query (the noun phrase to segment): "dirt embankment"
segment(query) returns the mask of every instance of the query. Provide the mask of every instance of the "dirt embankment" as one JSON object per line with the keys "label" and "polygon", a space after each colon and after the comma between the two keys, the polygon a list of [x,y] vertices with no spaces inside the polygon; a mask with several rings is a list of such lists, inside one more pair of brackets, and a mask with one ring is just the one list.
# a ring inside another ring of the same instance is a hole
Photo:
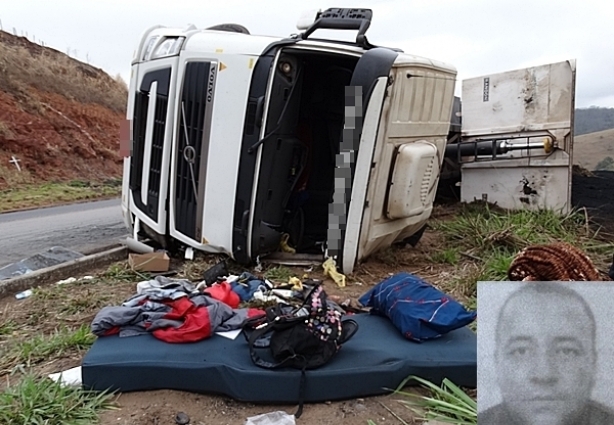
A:
{"label": "dirt embankment", "polygon": [[[19,184],[77,180],[98,181],[121,177],[122,163],[119,153],[119,125],[125,114],[127,91],[125,83],[113,78],[101,70],[76,60],[56,50],[41,46],[19,37],[0,31],[0,191]],[[11,161],[13,156],[17,159],[22,172]]]}

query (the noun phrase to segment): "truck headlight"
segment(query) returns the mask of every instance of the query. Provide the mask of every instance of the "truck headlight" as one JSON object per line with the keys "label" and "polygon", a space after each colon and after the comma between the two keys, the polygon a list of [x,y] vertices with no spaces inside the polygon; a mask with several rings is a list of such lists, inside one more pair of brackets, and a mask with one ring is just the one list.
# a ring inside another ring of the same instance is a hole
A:
{"label": "truck headlight", "polygon": [[158,36],[154,36],[149,38],[145,47],[142,54],[140,59],[143,61],[148,60],[154,46],[159,37]]}
{"label": "truck headlight", "polygon": [[150,59],[153,59],[165,57],[178,55],[184,41],[186,37],[167,37],[157,46],[151,55]]}

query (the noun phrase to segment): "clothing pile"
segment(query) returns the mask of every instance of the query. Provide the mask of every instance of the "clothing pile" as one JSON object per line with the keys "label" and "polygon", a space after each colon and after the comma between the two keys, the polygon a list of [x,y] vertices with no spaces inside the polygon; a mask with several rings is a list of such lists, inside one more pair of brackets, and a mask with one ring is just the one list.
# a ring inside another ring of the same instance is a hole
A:
{"label": "clothing pile", "polygon": [[177,280],[159,276],[154,279],[137,283],[137,293],[119,306],[110,306],[102,308],[91,323],[91,329],[94,334],[100,337],[111,335],[117,335],[124,337],[150,333],[158,339],[171,343],[179,343],[194,342],[208,338],[215,332],[220,332],[241,329],[246,319],[264,315],[264,310],[248,308],[238,309],[199,290],[189,280]]}

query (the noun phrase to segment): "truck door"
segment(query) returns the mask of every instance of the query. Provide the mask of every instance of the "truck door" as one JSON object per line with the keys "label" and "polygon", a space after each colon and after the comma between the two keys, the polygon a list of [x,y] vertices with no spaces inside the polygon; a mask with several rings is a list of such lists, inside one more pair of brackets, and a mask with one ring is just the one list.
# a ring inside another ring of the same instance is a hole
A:
{"label": "truck door", "polygon": [[132,147],[129,182],[130,194],[130,209],[139,220],[161,236],[167,234],[167,214],[166,201],[167,197],[173,121],[173,109],[170,101],[174,96],[174,71],[178,63],[178,58],[165,58],[143,63],[139,66],[135,87],[132,121]]}
{"label": "truck door", "polygon": [[374,48],[366,52],[359,60],[354,70],[350,86],[346,88],[345,121],[335,172],[335,180],[333,202],[329,209],[329,217],[327,255],[337,257],[337,264],[344,264],[344,271],[346,262],[353,263],[355,259],[363,207],[365,203],[366,190],[370,176],[371,164],[377,136],[383,101],[388,84],[390,71],[398,53],[387,48]]}
{"label": "truck door", "polygon": [[575,61],[570,60],[468,79],[462,82],[462,143],[470,147],[479,144],[489,143],[495,148],[483,155],[466,154],[473,149],[465,149],[464,156],[460,157],[461,167],[461,201],[485,200],[507,209],[550,209],[566,213],[571,209],[571,193],[574,101],[575,95]]}
{"label": "truck door", "polygon": [[364,114],[359,149],[356,156],[356,165],[351,188],[346,197],[349,201],[349,205],[341,257],[337,264],[341,266],[344,273],[351,273],[356,263],[376,251],[415,234],[423,227],[431,214],[450,124],[454,94],[456,71],[453,67],[433,61],[427,62],[409,55],[401,55],[385,76],[378,77]]}

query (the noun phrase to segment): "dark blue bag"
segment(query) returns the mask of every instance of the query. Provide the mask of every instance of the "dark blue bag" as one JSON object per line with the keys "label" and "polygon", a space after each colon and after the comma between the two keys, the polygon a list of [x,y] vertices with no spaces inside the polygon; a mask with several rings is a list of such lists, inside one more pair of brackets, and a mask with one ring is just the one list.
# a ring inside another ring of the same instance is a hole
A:
{"label": "dark blue bag", "polygon": [[404,337],[415,342],[419,342],[440,337],[444,334],[467,325],[476,319],[478,313],[469,311],[455,300],[437,289],[417,276],[407,273],[400,273],[386,279],[375,286],[357,300],[365,307],[371,307],[371,313],[387,317],[391,320],[395,327],[400,330]]}

